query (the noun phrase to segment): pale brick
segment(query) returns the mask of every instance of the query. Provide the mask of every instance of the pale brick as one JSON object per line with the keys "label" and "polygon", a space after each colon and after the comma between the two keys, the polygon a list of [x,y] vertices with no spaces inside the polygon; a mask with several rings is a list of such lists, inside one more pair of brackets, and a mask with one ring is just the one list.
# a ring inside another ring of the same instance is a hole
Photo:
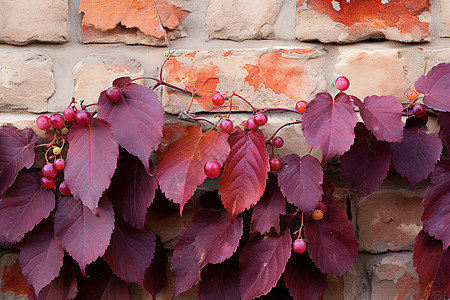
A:
{"label": "pale brick", "polygon": [[[432,69],[432,68],[440,63],[445,63],[443,62],[449,63],[450,61],[450,48],[443,48],[445,49],[440,49],[428,50],[424,51],[425,61],[425,69],[424,74],[425,74]],[[450,11],[450,2],[449,4],[449,13]]]}
{"label": "pale brick", "polygon": [[443,26],[442,30],[441,37],[450,37],[450,0],[440,0],[440,16],[443,24],[441,25]]}
{"label": "pale brick", "polygon": [[242,41],[248,39],[262,39],[274,37],[274,25],[282,4],[282,0],[261,0],[257,1],[247,0],[232,0],[228,1],[216,0],[210,0],[205,21],[209,31],[209,37],[213,39],[229,39],[237,41]]}
{"label": "pale brick", "polygon": [[[325,90],[324,65],[325,58],[322,50],[306,48],[295,48],[293,49],[262,49],[219,51],[177,51],[167,63],[165,69],[165,78],[167,82],[190,90],[194,89],[203,97],[196,97],[191,108],[191,112],[209,111],[214,112],[229,110],[229,101],[227,100],[222,108],[218,108],[213,105],[211,100],[213,95],[218,92],[228,96],[232,95],[233,91],[245,98],[254,106],[258,108],[271,107],[282,107],[295,108],[295,103],[301,99],[312,99],[316,93]],[[163,93],[163,106],[167,112],[177,114],[187,109],[191,100],[190,94],[176,91],[165,87]],[[233,103],[234,110],[251,111],[250,107],[234,96]]]}
{"label": "pale brick", "polygon": [[359,199],[358,204],[357,223],[359,236],[358,240],[361,250],[374,253],[378,253],[390,250],[394,251],[405,250],[411,250],[416,236],[422,227],[421,218],[423,210],[421,204],[424,194],[424,190],[419,191],[385,189],[386,190],[379,190],[368,196]]}
{"label": "pale brick", "polygon": [[30,288],[30,286],[22,274],[21,270],[21,266],[19,260],[19,253],[6,253],[1,256],[0,261],[0,300],[24,300],[28,299],[27,295]]}
{"label": "pale brick", "polygon": [[302,41],[317,40],[327,43],[333,42],[340,43],[349,43],[372,38],[384,38],[404,42],[420,42],[429,40],[429,29],[431,18],[431,0],[423,0],[411,2],[401,1],[394,1],[366,0],[361,2],[337,0],[330,1],[314,0],[297,0],[297,38]]}
{"label": "pale brick", "polygon": [[321,296],[321,300],[343,300],[344,292],[344,277],[327,276],[327,279],[328,285],[322,297]]}
{"label": "pale brick", "polygon": [[40,115],[28,114],[20,114],[4,113],[0,113],[0,126],[7,125],[16,127],[19,129],[31,128],[39,136],[37,137],[46,138],[45,131],[40,129],[36,126],[36,118]]}
{"label": "pale brick", "polygon": [[20,0],[0,0],[0,42],[18,45],[23,45],[32,42],[41,42],[62,43],[67,41],[69,37],[68,30],[68,0],[42,0],[38,1]]}
{"label": "pale brick", "polygon": [[43,112],[47,111],[48,100],[55,92],[54,77],[52,70],[53,62],[47,55],[39,52],[26,50],[16,52],[0,51],[0,112],[22,111],[39,112]]}
{"label": "pale brick", "polygon": [[77,101],[85,100],[85,104],[90,103],[97,103],[100,93],[100,92],[112,86],[113,80],[119,77],[127,76],[132,78],[136,78],[144,75],[144,70],[141,64],[137,61],[122,55],[111,55],[93,54],[86,57],[76,64],[73,70],[74,78],[74,96]]}

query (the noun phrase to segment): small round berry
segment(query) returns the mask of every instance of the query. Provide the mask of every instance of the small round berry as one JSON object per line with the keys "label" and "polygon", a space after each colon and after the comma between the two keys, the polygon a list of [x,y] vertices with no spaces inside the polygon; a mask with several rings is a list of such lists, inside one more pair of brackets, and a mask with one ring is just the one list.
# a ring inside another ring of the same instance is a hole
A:
{"label": "small round berry", "polygon": [[418,103],[414,105],[412,110],[415,117],[420,117],[424,116],[426,112],[426,108],[423,104],[419,103]]}
{"label": "small round berry", "polygon": [[50,124],[53,128],[58,129],[63,127],[64,125],[64,120],[63,116],[62,116],[58,113],[50,116],[49,121],[50,119]]}
{"label": "small round berry", "polygon": [[418,93],[414,90],[409,90],[406,95],[406,96],[409,101],[413,101],[417,99],[418,95]]}
{"label": "small round berry", "polygon": [[322,212],[326,212],[327,211],[327,207],[325,203],[322,201],[320,201],[317,205],[316,209],[318,209],[322,211]]}
{"label": "small round berry", "polygon": [[112,103],[114,103],[120,100],[122,96],[122,92],[121,92],[120,88],[116,87],[111,87],[107,89],[105,93],[107,100],[111,102]]}
{"label": "small round berry", "polygon": [[69,130],[69,129],[65,127],[61,129],[61,133],[65,135],[68,134]]}
{"label": "small round berry", "polygon": [[55,177],[57,174],[57,170],[54,165],[53,163],[49,163],[43,166],[45,167],[42,168],[42,172],[44,176],[50,179]]}
{"label": "small round berry", "polygon": [[217,106],[222,106],[224,104],[225,100],[224,96],[222,94],[218,93],[213,95],[212,100],[213,104]]}
{"label": "small round berry", "polygon": [[306,242],[302,239],[295,239],[293,243],[293,250],[297,253],[303,253],[306,249]]}
{"label": "small round berry", "polygon": [[318,209],[315,209],[312,214],[312,218],[315,220],[320,220],[322,219],[324,214],[322,210]]}
{"label": "small round berry", "polygon": [[49,118],[47,116],[41,115],[36,120],[36,124],[39,129],[43,130],[47,130],[51,127]]}
{"label": "small round berry", "polygon": [[301,100],[296,103],[296,111],[301,114],[303,114],[305,111],[306,107],[308,103],[306,101],[302,100]]}
{"label": "small round berry", "polygon": [[335,84],[336,88],[341,91],[344,91],[348,89],[350,84],[349,80],[344,76],[340,76],[336,79]]}
{"label": "small round berry", "polygon": [[255,123],[254,117],[252,117],[247,120],[248,127],[247,128],[247,129],[253,131],[254,131],[258,130],[259,126]]}
{"label": "small round berry", "polygon": [[213,160],[209,161],[204,165],[204,171],[207,177],[210,178],[215,178],[220,175],[221,170],[221,166],[217,161]]}
{"label": "small round berry", "polygon": [[221,122],[219,128],[220,126],[221,131],[227,132],[231,132],[234,126],[232,121],[228,119],[223,119]]}
{"label": "small round berry", "polygon": [[270,160],[270,166],[272,170],[276,171],[280,169],[281,169],[282,165],[282,160],[281,162],[280,158],[276,157],[272,157]]}
{"label": "small round berry", "polygon": [[259,126],[263,126],[268,123],[268,119],[267,115],[261,112],[257,113],[256,113],[253,118],[254,118],[254,122]]}
{"label": "small round berry", "polygon": [[65,163],[64,159],[58,158],[60,159],[56,159],[54,163],[55,168],[58,170],[63,170],[65,167]]}
{"label": "small round berry", "polygon": [[241,124],[245,129],[248,129],[248,120],[244,120]]}
{"label": "small round berry", "polygon": [[53,178],[42,177],[41,180],[41,186],[45,188],[46,189],[50,189],[54,187],[55,183],[55,182]]}
{"label": "small round berry", "polygon": [[66,182],[65,181],[61,182],[61,183],[59,187],[59,191],[62,192],[60,193],[66,196],[70,196],[72,194]]}
{"label": "small round berry", "polygon": [[82,111],[78,111],[76,115],[76,119],[75,119],[77,124],[83,126],[89,126],[92,117],[90,113],[89,112],[85,110],[80,110]]}
{"label": "small round berry", "polygon": [[69,121],[74,121],[76,116],[76,110],[70,107],[68,107],[63,111],[63,115],[66,120]]}
{"label": "small round berry", "polygon": [[54,155],[58,155],[61,154],[61,148],[60,147],[57,147],[53,148],[53,153]]}
{"label": "small round berry", "polygon": [[275,137],[274,137],[272,141],[272,145],[276,148],[280,148],[284,145],[284,141],[283,138],[282,138],[278,136]]}

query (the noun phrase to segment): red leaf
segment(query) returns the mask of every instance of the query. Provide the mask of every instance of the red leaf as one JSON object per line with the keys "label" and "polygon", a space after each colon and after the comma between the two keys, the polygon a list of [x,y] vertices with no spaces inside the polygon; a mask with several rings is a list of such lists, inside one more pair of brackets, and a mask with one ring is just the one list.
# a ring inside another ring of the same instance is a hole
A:
{"label": "red leaf", "polygon": [[450,244],[450,159],[447,158],[442,160],[436,167],[431,176],[431,182],[427,190],[422,203],[425,209],[422,216],[423,228],[426,232],[437,239],[442,240],[444,249],[448,248]]}
{"label": "red leaf", "polygon": [[354,231],[351,223],[347,218],[345,210],[336,204],[328,204],[327,209],[322,220],[318,221],[312,219],[308,221],[304,229],[306,239],[308,240],[308,249],[309,255],[312,259],[317,267],[324,273],[336,276],[341,276],[352,266],[356,259],[358,252],[358,244],[356,240]]}
{"label": "red leaf", "polygon": [[[130,153],[138,157],[142,162],[146,170],[151,175],[149,161],[151,153],[157,149],[162,137],[162,127],[164,120],[164,110],[155,93],[149,88],[134,83],[130,83],[121,88],[122,93],[122,97],[117,103],[112,103],[107,100],[104,90],[100,95],[98,103],[98,117],[107,121],[111,124],[114,135],[118,143]],[[116,84],[123,84],[116,79]]]}
{"label": "red leaf", "polygon": [[116,219],[116,226],[112,235],[110,245],[104,254],[104,258],[110,265],[114,273],[127,282],[135,282],[139,284],[143,283],[146,269],[149,267],[154,255],[156,242],[155,241],[155,236],[151,230],[146,226],[144,233],[130,226],[121,219]]}
{"label": "red leaf", "polygon": [[86,284],[80,292],[79,299],[88,300],[111,300],[115,299],[126,300],[130,300],[130,294],[127,283],[126,283],[119,278],[112,272],[109,270],[101,273],[94,274],[94,275],[89,277]]}
{"label": "red leaf", "polygon": [[37,138],[32,129],[17,130],[17,128],[10,126],[1,126],[0,129],[0,195],[2,195],[15,180],[19,171],[23,168],[29,168],[33,165],[35,157],[34,145],[37,139]]}
{"label": "red leaf", "polygon": [[41,185],[40,181],[42,176],[41,172],[30,170],[20,174],[14,183],[0,199],[0,245],[17,243],[22,239],[25,233],[33,229],[33,227],[45,218],[47,218],[55,206],[55,198],[52,191],[44,189]]}
{"label": "red leaf", "polygon": [[227,141],[228,134],[224,133],[219,133],[213,130],[203,134],[200,125],[188,127],[184,136],[169,145],[166,151],[160,154],[157,173],[157,178],[161,189],[167,197],[180,205],[180,214],[182,214],[183,207],[194,193],[196,188],[207,178],[204,172],[204,165],[211,160],[216,160],[219,164],[223,164],[230,151]]}
{"label": "red leaf", "polygon": [[84,275],[86,265],[92,262],[104,254],[109,244],[110,239],[114,226],[114,212],[111,204],[106,197],[103,197],[98,206],[98,216],[94,215],[91,210],[70,196],[71,197],[63,197],[60,201],[55,216],[55,234],[65,250],[79,263],[81,271]]}
{"label": "red leaf", "polygon": [[64,172],[65,179],[75,199],[80,200],[96,214],[99,199],[105,190],[110,184],[111,178],[116,168],[117,160],[119,154],[117,142],[116,142],[110,125],[104,121],[99,119],[92,119],[90,126],[81,126],[76,124],[71,127],[68,136],[69,145]]}
{"label": "red leaf", "polygon": [[265,142],[264,135],[258,131],[248,133],[237,128],[229,137],[228,141],[231,148],[230,154],[226,160],[223,173],[217,184],[219,187],[219,191],[223,205],[233,218],[259,201],[264,192],[266,184],[267,173],[270,169],[269,162],[269,158],[265,146]]}
{"label": "red leaf", "polygon": [[431,69],[427,74],[422,76],[416,81],[415,85],[415,89],[419,92],[424,94],[423,101],[425,105],[437,110],[442,111],[450,111],[450,63],[441,63]]}
{"label": "red leaf", "polygon": [[47,285],[58,276],[60,269],[63,264],[64,251],[60,243],[54,235],[52,224],[48,222],[40,224],[29,234],[25,237],[23,246],[20,253],[20,262],[22,266],[22,272],[29,283],[33,285],[36,294],[38,295],[43,287]]}
{"label": "red leaf", "polygon": [[240,299],[239,284],[239,266],[237,260],[229,259],[219,264],[209,264],[202,270],[202,278],[200,282],[199,295],[199,300],[224,299]]}
{"label": "red leaf", "polygon": [[146,269],[143,283],[140,283],[141,287],[150,293],[155,299],[155,295],[161,291],[165,287],[167,283],[166,268],[168,262],[168,258],[162,245],[156,246],[154,257],[149,267]]}
{"label": "red leaf", "polygon": [[[129,153],[125,153],[119,156],[117,169],[112,178],[110,186],[106,191],[108,198],[112,203],[118,215],[131,225],[137,229],[144,230],[144,226],[147,209],[152,203],[155,195],[155,190],[157,185],[155,176],[150,176],[147,172],[139,159]],[[151,162],[151,168],[154,174],[154,166]]]}
{"label": "red leaf", "polygon": [[347,185],[354,192],[361,196],[369,195],[377,189],[386,177],[390,166],[391,159],[390,144],[384,141],[379,141],[372,132],[367,129],[364,123],[357,123],[355,130],[356,137],[355,142],[351,147],[349,151],[343,154],[340,158],[344,176]]}
{"label": "red leaf", "polygon": [[78,291],[77,288],[77,283],[73,267],[69,264],[65,263],[62,267],[58,277],[51,282],[40,291],[38,299],[39,300],[67,299],[72,299],[76,297]]}
{"label": "red leaf", "polygon": [[289,229],[286,229],[280,236],[273,234],[266,235],[260,239],[255,239],[246,244],[243,248],[240,258],[240,292],[243,300],[252,299],[268,293],[276,284],[281,275],[284,271],[287,262],[291,254],[291,238]]}
{"label": "red leaf", "polygon": [[321,150],[323,155],[322,161],[324,162],[336,155],[341,155],[349,149],[353,142],[355,137],[353,129],[357,121],[357,116],[353,109],[353,105],[349,99],[349,96],[343,93],[339,93],[334,100],[329,93],[318,93],[315,98],[307,106],[304,114],[302,118],[302,129],[307,142],[312,146]]}
{"label": "red leaf", "polygon": [[439,134],[439,136],[443,144],[448,148],[450,148],[450,113],[446,112],[447,113],[440,113],[438,119],[438,123],[440,127]]}
{"label": "red leaf", "polygon": [[116,78],[113,82],[112,85],[115,87],[123,88],[130,84],[132,82],[130,77],[118,77],[120,78]]}
{"label": "red leaf", "polygon": [[402,144],[395,143],[391,144],[392,158],[393,165],[400,175],[406,178],[410,183],[413,186],[420,181],[427,178],[435,166],[440,157],[442,150],[442,144],[440,140],[437,136],[427,133],[427,128],[424,126],[419,128],[415,127],[404,127],[404,140]]}
{"label": "red leaf", "polygon": [[366,97],[363,104],[357,97],[351,97],[360,110],[361,116],[368,130],[372,131],[377,139],[381,141],[396,142],[401,142],[403,138],[403,127],[404,125],[401,119],[403,107],[396,97],[392,96],[375,96]]}
{"label": "red leaf", "polygon": [[446,299],[450,294],[450,286],[449,282],[450,268],[450,253],[448,249],[444,251],[441,242],[431,237],[422,229],[417,236],[413,247],[414,253],[413,262],[419,276],[419,282],[426,295],[426,299]]}
{"label": "red leaf", "polygon": [[296,154],[292,154],[282,158],[283,166],[278,173],[278,182],[281,190],[287,201],[297,206],[301,210],[306,213],[311,213],[316,207],[318,203],[322,198],[323,191],[321,187],[323,180],[323,171],[320,163],[317,159],[310,155],[305,155],[302,159]]}
{"label": "red leaf", "polygon": [[314,264],[313,262],[306,253],[300,254],[293,253],[286,266],[286,269],[284,275],[284,279],[291,295],[295,300],[312,299],[317,299],[323,295],[328,284],[326,275],[321,272]]}

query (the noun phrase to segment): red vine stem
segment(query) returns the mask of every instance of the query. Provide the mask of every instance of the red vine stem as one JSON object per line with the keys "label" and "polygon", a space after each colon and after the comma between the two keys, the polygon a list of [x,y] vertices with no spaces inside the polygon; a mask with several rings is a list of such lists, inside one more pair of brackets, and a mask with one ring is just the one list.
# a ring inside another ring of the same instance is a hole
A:
{"label": "red vine stem", "polygon": [[234,92],[233,93],[231,96],[232,98],[232,96],[236,96],[242,100],[252,108],[253,114],[254,114],[256,110],[254,106],[244,98],[243,97],[239,95]]}
{"label": "red vine stem", "polygon": [[287,126],[293,125],[295,124],[299,124],[303,122],[301,121],[293,121],[295,122],[290,122],[283,125],[278,128],[273,134],[266,142],[267,145],[275,136],[280,130]]}
{"label": "red vine stem", "polygon": [[212,125],[214,126],[216,124],[208,119],[201,117],[194,117],[190,115],[185,111],[184,111],[181,113],[190,119],[190,120],[203,121],[207,122]]}
{"label": "red vine stem", "polygon": [[169,51],[169,53],[171,52],[170,49],[169,39],[168,38],[167,33],[163,25],[157,8],[156,4],[154,0],[152,0],[153,5],[156,13],[161,30],[163,30],[164,34],[165,41]]}
{"label": "red vine stem", "polygon": [[261,112],[271,111],[278,110],[287,111],[299,113],[294,109],[286,108],[264,108],[266,109],[262,109]]}
{"label": "red vine stem", "polygon": [[175,239],[179,238],[181,235],[177,235],[177,236],[171,238],[161,243],[161,245],[165,245],[165,244],[170,242]]}

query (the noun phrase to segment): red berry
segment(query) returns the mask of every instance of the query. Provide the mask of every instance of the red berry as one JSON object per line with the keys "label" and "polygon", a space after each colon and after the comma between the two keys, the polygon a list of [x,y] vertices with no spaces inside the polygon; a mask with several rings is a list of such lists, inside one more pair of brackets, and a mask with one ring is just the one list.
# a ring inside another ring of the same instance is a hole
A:
{"label": "red berry", "polygon": [[47,116],[41,115],[36,120],[36,124],[39,129],[43,130],[47,130],[51,127],[49,118]]}
{"label": "red berry", "polygon": [[69,121],[74,121],[76,116],[76,110],[70,107],[66,108],[63,112],[63,115],[66,120]]}
{"label": "red berry", "polygon": [[256,113],[253,118],[254,118],[254,122],[259,126],[263,126],[268,123],[268,119],[267,115],[261,112],[260,113]]}
{"label": "red berry", "polygon": [[423,104],[419,103],[418,103],[414,105],[412,111],[413,109],[413,112],[414,116],[419,117],[420,117],[424,116],[426,112],[426,108]]}
{"label": "red berry", "polygon": [[247,129],[253,131],[254,131],[258,130],[259,126],[255,123],[255,121],[253,117],[252,117],[247,120],[248,127],[247,125]]}
{"label": "red berry", "polygon": [[281,137],[277,136],[275,137],[274,137],[272,141],[272,145],[276,148],[280,148],[284,145],[284,141]]}
{"label": "red berry", "polygon": [[244,120],[241,124],[245,129],[248,129],[248,120]]}
{"label": "red berry", "polygon": [[76,115],[76,119],[75,119],[77,124],[83,126],[87,126],[90,124],[92,116],[91,115],[88,111],[84,110],[80,110],[82,111],[78,111]]}
{"label": "red berry", "polygon": [[318,209],[315,209],[312,214],[312,218],[315,220],[320,220],[322,219],[324,214],[322,210]]}
{"label": "red berry", "polygon": [[406,96],[409,101],[413,101],[417,99],[418,95],[418,93],[414,90],[409,90],[406,95]]}
{"label": "red berry", "polygon": [[49,121],[50,119],[50,124],[53,128],[58,129],[63,127],[64,125],[64,120],[63,116],[62,116],[58,113],[50,116]]}
{"label": "red berry", "polygon": [[57,170],[54,165],[53,163],[49,163],[43,166],[45,167],[42,168],[42,172],[44,176],[50,179],[55,177],[57,174]]}
{"label": "red berry", "polygon": [[303,114],[305,111],[306,107],[308,103],[305,101],[301,100],[296,103],[296,109],[298,113]]}
{"label": "red berry", "polygon": [[232,121],[228,119],[223,119],[220,124],[220,127],[221,131],[227,132],[231,132],[234,126]]}
{"label": "red berry", "polygon": [[344,76],[341,76],[336,79],[335,84],[336,88],[341,91],[344,91],[348,89],[350,84],[348,79]]}
{"label": "red berry", "polygon": [[220,175],[221,170],[221,166],[217,161],[213,160],[209,161],[204,165],[204,171],[207,177],[210,178],[215,178]]}
{"label": "red berry", "polygon": [[272,170],[276,171],[280,169],[281,169],[282,165],[282,164],[281,160],[277,157],[272,157],[270,160],[270,166]]}
{"label": "red berry", "polygon": [[293,243],[293,250],[297,253],[303,253],[306,249],[306,242],[302,239],[295,239]]}
{"label": "red berry", "polygon": [[61,183],[59,187],[59,191],[62,192],[60,193],[66,196],[70,196],[72,194],[66,182],[65,181],[61,182]]}
{"label": "red berry", "polygon": [[53,188],[53,187],[55,184],[55,182],[53,178],[50,179],[46,177],[42,177],[41,180],[41,186],[45,188],[45,189],[49,189]]}
{"label": "red berry", "polygon": [[122,94],[120,88],[116,87],[111,87],[107,89],[105,93],[107,100],[111,102],[112,103],[114,103],[120,100],[122,96]]}
{"label": "red berry", "polygon": [[65,166],[65,161],[63,159],[59,158],[60,159],[55,160],[54,165],[57,170],[63,170]]}
{"label": "red berry", "polygon": [[218,93],[214,95],[213,96],[212,101],[214,105],[218,106],[222,106],[224,104],[225,100],[224,96],[222,94]]}
{"label": "red berry", "polygon": [[325,203],[322,201],[320,201],[317,205],[316,209],[318,209],[322,211],[322,212],[326,212],[327,211],[327,207]]}

